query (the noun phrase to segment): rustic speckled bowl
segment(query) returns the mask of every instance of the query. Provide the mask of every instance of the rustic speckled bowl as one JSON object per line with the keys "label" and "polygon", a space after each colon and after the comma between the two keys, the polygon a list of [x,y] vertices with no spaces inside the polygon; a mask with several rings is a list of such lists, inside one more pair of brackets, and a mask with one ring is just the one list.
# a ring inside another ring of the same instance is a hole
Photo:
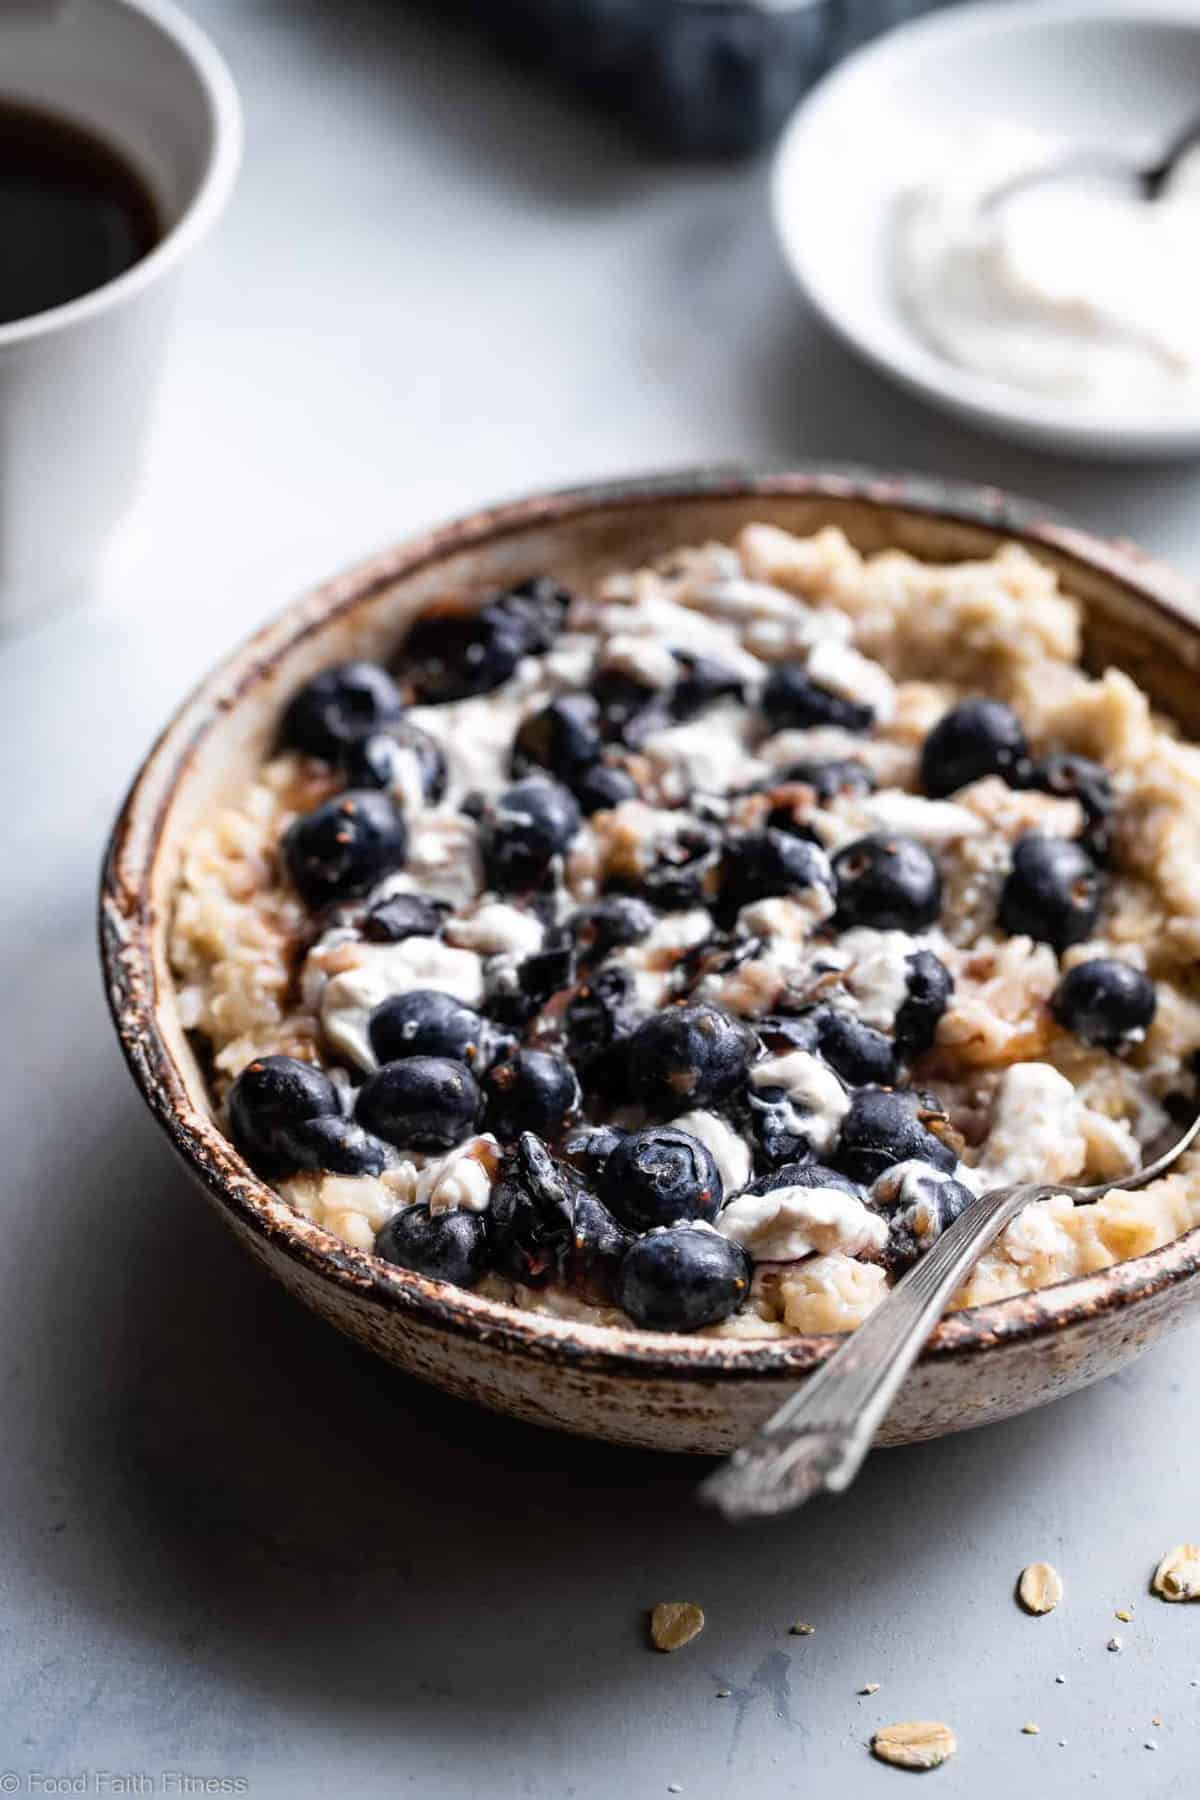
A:
{"label": "rustic speckled bowl", "polygon": [[[227,660],[179,711],[144,763],[115,826],[103,875],[100,922],[103,965],[114,1020],[133,1075],[156,1119],[238,1238],[304,1303],[385,1359],[449,1391],[527,1420],[595,1437],[675,1451],[726,1452],[747,1436],[838,1343],[835,1337],[726,1342],[610,1329],[530,1315],[388,1265],[348,1247],[292,1212],[244,1163],[216,1124],[202,1074],[180,1023],[165,940],[183,842],[212,804],[244,783],[270,746],[284,700],[318,668],[352,654],[389,655],[412,617],[436,595],[478,592],[545,569],[573,583],[686,542],[726,537],[754,518],[806,533],[833,522],[865,552],[894,545],[933,561],[989,554],[1003,539],[1017,539],[1053,568],[1086,608],[1088,661],[1120,664],[1191,731],[1200,731],[1200,628],[1190,587],[1132,550],[1049,523],[994,490],[949,488],[849,471],[752,475],[714,470],[547,495],[481,513],[396,547],[304,597]],[[1098,1274],[947,1317],[904,1387],[881,1436],[889,1444],[925,1438],[1019,1413],[1109,1374],[1189,1317],[1200,1302],[1200,1230],[1153,1253]]]}

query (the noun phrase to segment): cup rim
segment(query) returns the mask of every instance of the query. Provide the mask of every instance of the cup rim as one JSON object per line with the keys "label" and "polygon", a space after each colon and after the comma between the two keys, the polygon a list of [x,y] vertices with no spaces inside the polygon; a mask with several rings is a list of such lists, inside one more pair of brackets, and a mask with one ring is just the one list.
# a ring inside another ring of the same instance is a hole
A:
{"label": "cup rim", "polygon": [[119,275],[76,299],[0,326],[0,352],[67,329],[131,300],[170,271],[199,243],[227,205],[242,160],[243,116],[238,92],[226,62],[210,38],[171,0],[109,0],[109,4],[140,15],[182,54],[199,83],[211,120],[211,141],[204,170],[184,211],[149,253]]}

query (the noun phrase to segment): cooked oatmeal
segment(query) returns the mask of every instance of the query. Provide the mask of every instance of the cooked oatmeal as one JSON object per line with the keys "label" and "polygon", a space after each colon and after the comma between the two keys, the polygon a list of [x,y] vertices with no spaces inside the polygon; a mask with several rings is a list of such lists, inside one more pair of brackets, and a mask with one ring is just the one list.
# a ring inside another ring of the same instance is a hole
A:
{"label": "cooked oatmeal", "polygon": [[[1080,668],[1080,607],[1017,545],[980,562],[932,566],[895,551],[864,558],[832,527],[806,538],[751,524],[731,544],[691,547],[573,594],[540,577],[465,612],[432,610],[397,647],[394,679],[375,664],[342,664],[300,690],[259,777],[197,830],[184,855],[170,941],[182,1006],[235,1144],[290,1205],[349,1244],[525,1308],[593,1322],[753,1337],[853,1329],[979,1191],[1023,1180],[1074,1185],[1130,1171],[1192,1095],[1200,1029],[1200,756],[1121,671]],[[969,1307],[1141,1256],[1200,1223],[1200,1156],[1149,1187],[1079,1207],[1062,1195],[1027,1208],[980,1261],[954,1302]]]}

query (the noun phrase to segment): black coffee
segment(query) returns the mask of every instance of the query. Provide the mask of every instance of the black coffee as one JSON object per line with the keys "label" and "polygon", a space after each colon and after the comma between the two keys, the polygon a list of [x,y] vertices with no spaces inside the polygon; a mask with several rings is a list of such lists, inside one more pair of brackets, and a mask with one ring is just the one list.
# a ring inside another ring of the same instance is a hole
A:
{"label": "black coffee", "polygon": [[37,109],[0,100],[0,325],[24,319],[75,299],[109,282],[144,257],[163,235],[155,204],[140,175],[110,146],[84,128]]}

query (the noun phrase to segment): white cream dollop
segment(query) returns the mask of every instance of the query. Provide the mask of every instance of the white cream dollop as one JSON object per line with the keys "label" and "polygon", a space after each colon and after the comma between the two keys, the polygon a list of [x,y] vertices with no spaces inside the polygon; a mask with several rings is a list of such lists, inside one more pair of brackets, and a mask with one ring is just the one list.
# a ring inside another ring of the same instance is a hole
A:
{"label": "white cream dollop", "polygon": [[1160,198],[1145,200],[1132,183],[1074,175],[1030,185],[987,206],[984,201],[1026,171],[1048,167],[1080,147],[1019,129],[999,127],[977,139],[942,148],[933,177],[902,199],[895,236],[895,284],[902,304],[921,333],[944,357],[974,372],[1090,410],[1122,415],[1200,401],[1200,151],[1185,156]]}
{"label": "white cream dollop", "polygon": [[1084,1170],[1088,1143],[1081,1128],[1079,1096],[1069,1080],[1048,1063],[1015,1063],[1005,1071],[997,1090],[990,1128],[976,1168],[986,1187],[999,1187],[1028,1182],[1054,1182],[1074,1179]]}
{"label": "white cream dollop", "polygon": [[854,1196],[835,1188],[784,1186],[761,1195],[747,1193],[737,1196],[723,1210],[717,1219],[717,1231],[746,1248],[754,1261],[792,1262],[816,1252],[838,1251],[849,1256],[883,1248],[889,1232],[885,1221]]}
{"label": "white cream dollop", "polygon": [[843,1120],[850,1108],[850,1099],[838,1078],[819,1058],[807,1051],[796,1050],[765,1058],[751,1070],[750,1084],[757,1091],[781,1089],[793,1111],[796,1131],[806,1135],[814,1151],[824,1155],[834,1146]]}
{"label": "white cream dollop", "polygon": [[721,1177],[724,1195],[730,1196],[746,1185],[750,1178],[752,1167],[751,1152],[745,1140],[720,1115],[696,1109],[677,1117],[673,1122],[674,1127],[694,1137],[705,1146],[713,1157]]}
{"label": "white cream dollop", "polygon": [[369,1038],[370,1016],[378,1004],[393,995],[426,988],[441,991],[469,1006],[478,1007],[484,996],[481,958],[471,950],[454,948],[433,938],[413,937],[394,944],[359,943],[344,953],[354,958],[354,966],[329,975],[321,991],[319,1009],[322,1028],[332,1046],[357,1066],[369,1072],[378,1066]]}

